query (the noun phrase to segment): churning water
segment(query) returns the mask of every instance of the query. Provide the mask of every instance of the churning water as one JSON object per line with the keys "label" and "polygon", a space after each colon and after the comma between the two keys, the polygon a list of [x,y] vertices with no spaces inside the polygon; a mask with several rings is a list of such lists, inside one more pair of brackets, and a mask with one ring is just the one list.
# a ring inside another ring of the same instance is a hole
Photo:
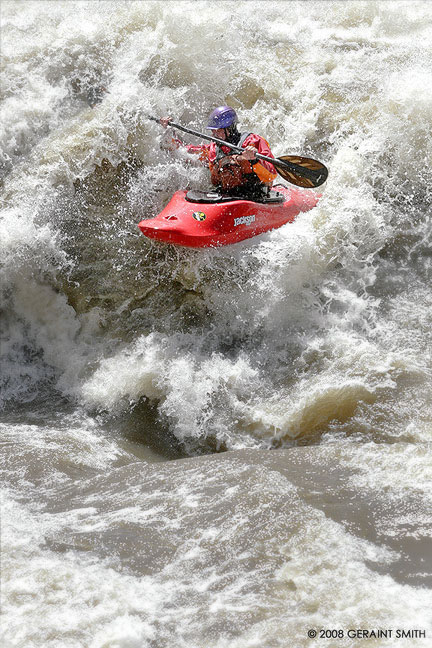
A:
{"label": "churning water", "polygon": [[[303,647],[312,646],[427,646],[432,640],[431,502],[432,374],[431,212],[432,162],[432,5],[428,2],[149,2],[1,1],[2,54],[1,125],[2,213],[1,223],[2,359],[2,646],[25,648]],[[140,234],[136,223],[159,212],[177,188],[207,186],[207,170],[193,165],[186,154],[169,152],[167,134],[146,115],[172,115],[177,121],[202,131],[208,111],[224,102],[235,106],[243,128],[268,138],[275,154],[297,153],[322,159],[331,169],[319,206],[278,230],[232,246],[202,251],[174,248],[149,241]],[[314,629],[339,630],[343,635],[312,640],[307,634]],[[368,640],[357,631],[386,630],[378,640]]]}

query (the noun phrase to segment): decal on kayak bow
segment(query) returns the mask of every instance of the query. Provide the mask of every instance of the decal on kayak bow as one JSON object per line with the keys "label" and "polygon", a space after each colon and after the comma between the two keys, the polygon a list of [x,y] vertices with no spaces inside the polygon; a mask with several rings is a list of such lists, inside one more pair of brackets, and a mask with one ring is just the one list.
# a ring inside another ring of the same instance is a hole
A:
{"label": "decal on kayak bow", "polygon": [[206,215],[204,212],[198,211],[200,212],[193,212],[193,218],[198,221],[203,221],[206,219]]}
{"label": "decal on kayak bow", "polygon": [[249,215],[240,217],[234,219],[234,226],[236,227],[243,224],[248,225],[250,225],[255,221],[256,217],[255,215]]}

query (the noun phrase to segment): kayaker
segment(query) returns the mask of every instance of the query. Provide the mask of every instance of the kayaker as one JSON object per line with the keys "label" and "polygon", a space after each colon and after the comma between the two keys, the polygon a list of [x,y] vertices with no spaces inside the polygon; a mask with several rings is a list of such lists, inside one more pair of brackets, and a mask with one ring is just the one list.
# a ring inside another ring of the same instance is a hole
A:
{"label": "kayaker", "polygon": [[[253,133],[241,133],[237,128],[237,115],[234,109],[226,105],[215,108],[209,116],[207,127],[216,138],[235,144],[244,149],[242,154],[235,153],[228,147],[220,146],[213,142],[209,144],[195,145],[186,145],[178,138],[173,139],[176,147],[185,147],[188,151],[199,155],[201,160],[209,166],[212,184],[219,188],[223,192],[232,195],[240,195],[250,197],[258,197],[267,193],[277,175],[275,168],[271,163],[256,158],[257,152],[270,157],[274,157],[266,140],[260,136]],[[160,119],[161,126],[167,127],[172,118],[168,117]]]}

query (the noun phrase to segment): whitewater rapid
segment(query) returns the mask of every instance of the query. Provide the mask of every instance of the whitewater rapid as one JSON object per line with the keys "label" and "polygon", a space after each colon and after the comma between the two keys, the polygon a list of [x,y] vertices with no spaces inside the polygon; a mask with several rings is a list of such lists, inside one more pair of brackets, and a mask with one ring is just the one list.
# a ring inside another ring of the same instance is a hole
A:
{"label": "whitewater rapid", "polygon": [[[242,2],[3,1],[0,8],[2,69],[0,114],[2,355],[1,387],[3,646],[122,648],[178,645],[199,647],[311,646],[308,628],[418,628],[432,638],[431,558],[432,308],[431,277],[432,95],[432,6],[427,2]],[[208,187],[208,173],[182,151],[169,151],[169,135],[147,117],[170,115],[178,122],[202,131],[211,108],[228,102],[238,111],[241,129],[263,134],[276,155],[297,153],[323,160],[331,172],[317,207],[277,230],[221,249],[189,250],[154,243],[142,236],[136,223],[160,212],[176,189]],[[320,640],[319,645],[365,646],[365,640],[344,638]],[[429,639],[393,640],[374,645],[426,646]]]}

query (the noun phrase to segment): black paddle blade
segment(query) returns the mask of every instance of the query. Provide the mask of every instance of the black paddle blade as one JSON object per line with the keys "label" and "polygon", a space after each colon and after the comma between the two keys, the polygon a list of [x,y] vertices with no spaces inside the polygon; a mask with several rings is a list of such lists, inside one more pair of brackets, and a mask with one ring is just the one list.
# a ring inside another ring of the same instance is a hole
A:
{"label": "black paddle blade", "polygon": [[[318,161],[313,159],[294,155],[285,155],[275,159],[274,164],[280,176],[292,184],[306,188],[313,188],[318,187],[326,181],[328,174],[328,170],[325,165]],[[279,159],[284,164],[278,165],[277,163]]]}

